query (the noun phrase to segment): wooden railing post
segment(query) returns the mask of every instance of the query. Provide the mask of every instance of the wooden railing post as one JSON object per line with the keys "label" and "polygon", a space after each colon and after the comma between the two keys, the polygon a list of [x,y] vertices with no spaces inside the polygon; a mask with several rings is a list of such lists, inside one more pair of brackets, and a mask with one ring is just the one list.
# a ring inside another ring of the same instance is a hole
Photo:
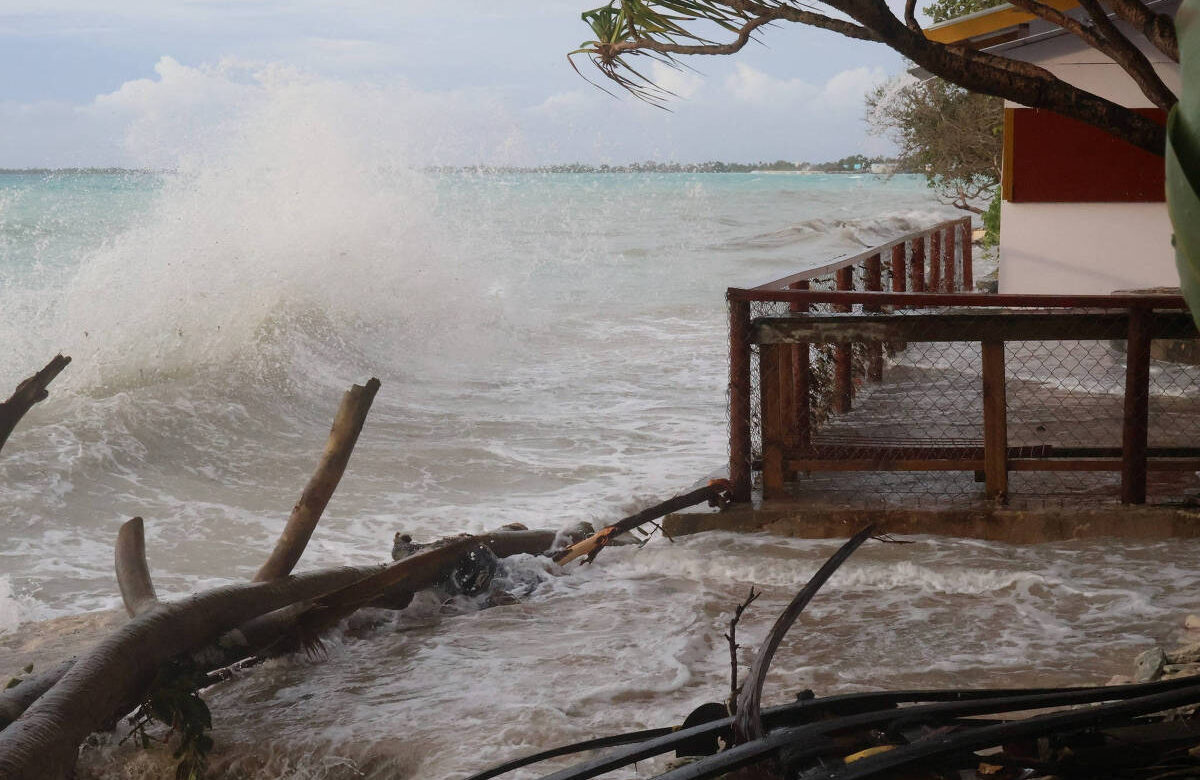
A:
{"label": "wooden railing post", "polygon": [[729,469],[733,501],[750,502],[752,481],[751,422],[751,334],[750,305],[748,301],[730,299],[729,304],[730,329],[729,386],[729,414],[730,456]]}
{"label": "wooden railing post", "polygon": [[973,252],[973,231],[971,217],[966,217],[962,222],[962,285],[964,291],[969,292],[974,291],[972,254]]}
{"label": "wooden railing post", "polygon": [[1008,483],[1006,398],[1005,369],[1005,346],[1003,341],[985,341],[981,343],[982,353],[983,408],[984,424],[984,465],[986,494],[989,499],[1007,503]]}
{"label": "wooden railing post", "polygon": [[1127,343],[1126,376],[1122,439],[1122,466],[1121,499],[1124,504],[1144,504],[1146,499],[1150,356],[1152,311],[1143,305],[1130,308]]}
{"label": "wooden railing post", "polygon": [[[878,382],[882,381],[883,358],[882,343],[878,341],[866,342],[867,380],[873,382]],[[864,265],[864,289],[868,291],[882,291],[882,269],[881,254],[876,253],[867,258]],[[863,307],[863,312],[881,312],[881,307],[874,305],[867,305]]]}
{"label": "wooden railing post", "polygon": [[906,256],[906,247],[904,243],[898,243],[892,247],[891,254],[891,286],[892,292],[905,292],[907,279]]}
{"label": "wooden railing post", "polygon": [[910,287],[912,292],[922,292],[926,291],[925,280],[925,236],[913,240],[911,245],[912,249],[910,260],[911,283]]}
{"label": "wooden railing post", "polygon": [[943,237],[942,244],[942,292],[956,292],[958,288],[958,282],[956,262],[956,231],[957,225],[949,225],[942,232]]}
{"label": "wooden railing post", "polygon": [[933,230],[929,235],[930,245],[928,289],[937,292],[942,291],[942,271],[941,230]]}
{"label": "wooden railing post", "polygon": [[[845,413],[851,411],[853,390],[852,365],[853,346],[851,342],[840,342],[835,345],[835,360],[833,406],[834,412]],[[843,267],[836,272],[836,284],[838,291],[853,291],[853,267]],[[852,311],[852,307],[847,305],[836,305],[836,310],[844,312]]]}
{"label": "wooden railing post", "polygon": [[784,344],[759,344],[760,391],[761,395],[760,404],[762,447],[762,483],[764,500],[781,497],[784,491],[783,457],[784,443],[781,390],[780,357]]}
{"label": "wooden railing post", "polygon": [[[893,292],[906,293],[909,272],[906,255],[907,247],[907,242],[902,242],[893,246],[891,254],[892,274],[891,287]],[[892,349],[899,351],[905,349],[907,345],[902,342],[889,342]]]}
{"label": "wooden railing post", "polygon": [[[795,412],[795,426],[793,431],[796,443],[799,448],[806,450],[811,446],[810,368],[810,349],[808,343],[792,344],[792,375]],[[789,311],[795,314],[807,312],[809,308],[807,304],[793,302],[789,304]],[[791,290],[807,290],[811,287],[809,281],[798,281],[788,286]]]}

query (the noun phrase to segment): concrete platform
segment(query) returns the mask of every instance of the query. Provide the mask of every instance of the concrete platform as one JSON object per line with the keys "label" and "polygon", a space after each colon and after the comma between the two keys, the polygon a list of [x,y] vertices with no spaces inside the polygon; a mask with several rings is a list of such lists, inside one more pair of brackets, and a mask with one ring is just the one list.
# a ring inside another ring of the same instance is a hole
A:
{"label": "concrete platform", "polygon": [[1200,538],[1200,508],[1155,506],[1146,507],[1114,506],[1079,508],[1016,509],[1001,507],[948,508],[872,508],[820,507],[812,504],[779,500],[766,507],[756,504],[735,505],[720,511],[678,513],[667,516],[662,525],[669,536],[680,536],[713,530],[744,532],[762,531],[782,536],[809,538],[846,538],[870,521],[878,524],[881,531],[898,535],[929,534],[980,539],[1018,544],[1107,537],[1135,539]]}

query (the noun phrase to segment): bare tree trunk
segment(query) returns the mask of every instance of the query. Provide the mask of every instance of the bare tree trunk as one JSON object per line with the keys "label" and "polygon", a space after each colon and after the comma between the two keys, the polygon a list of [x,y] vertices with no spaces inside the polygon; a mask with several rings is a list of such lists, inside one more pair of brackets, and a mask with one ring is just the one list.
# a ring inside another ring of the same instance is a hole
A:
{"label": "bare tree trunk", "polygon": [[334,420],[322,458],[315,472],[303,490],[271,555],[254,577],[254,582],[264,582],[288,575],[299,560],[321,516],[344,472],[374,397],[380,386],[379,380],[372,378],[364,386],[354,385],[345,394]]}
{"label": "bare tree trunk", "polygon": [[21,382],[8,400],[0,404],[0,449],[2,449],[12,431],[20,420],[32,406],[48,397],[47,385],[68,365],[71,359],[60,354],[55,357],[42,369],[34,375]]}

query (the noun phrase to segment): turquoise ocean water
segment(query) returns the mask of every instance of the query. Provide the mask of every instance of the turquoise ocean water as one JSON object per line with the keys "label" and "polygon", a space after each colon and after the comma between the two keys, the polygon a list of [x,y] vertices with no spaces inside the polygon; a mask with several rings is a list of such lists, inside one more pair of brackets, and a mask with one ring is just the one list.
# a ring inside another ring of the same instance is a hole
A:
{"label": "turquoise ocean water", "polygon": [[[75,360],[10,440],[0,460],[0,640],[28,622],[119,605],[110,562],[117,527],[134,514],[146,517],[150,565],[161,597],[248,578],[262,560],[315,463],[341,392],[374,375],[383,384],[347,473],[302,563],[309,567],[383,560],[396,530],[424,540],[518,521],[535,528],[608,522],[718,471],[725,461],[726,287],[754,284],[855,251],[948,215],[918,178],[747,174],[436,174],[316,158],[301,164],[186,165],[176,173],[0,175],[0,387],[13,385],[61,350]],[[728,670],[723,625],[752,583],[767,592],[742,625],[749,644],[833,547],[831,543],[717,534],[607,551],[593,567],[565,572],[529,558],[517,561],[511,576],[523,602],[484,611],[426,600],[364,635],[337,634],[323,660],[280,659],[213,691],[218,769],[230,777],[455,777],[530,749],[628,728],[678,722],[694,705],[724,696]],[[921,539],[917,545],[866,547],[834,581],[779,656],[771,685],[779,702],[806,686],[823,693],[868,687],[1102,681],[1151,641],[1169,638],[1189,604],[1196,545],[1077,543],[1015,548],[969,541]],[[160,764],[132,761],[129,746],[92,753],[89,766],[101,776],[170,777]]]}

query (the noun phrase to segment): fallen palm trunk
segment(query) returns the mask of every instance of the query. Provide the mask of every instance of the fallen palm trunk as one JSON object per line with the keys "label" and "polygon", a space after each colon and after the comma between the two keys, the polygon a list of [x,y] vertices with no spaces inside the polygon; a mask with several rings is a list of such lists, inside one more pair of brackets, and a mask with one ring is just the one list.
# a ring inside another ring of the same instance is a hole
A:
{"label": "fallen palm trunk", "polygon": [[[485,543],[500,557],[546,553],[559,534],[552,531],[504,530],[478,536],[454,537],[435,544],[417,556],[387,565],[350,567],[306,573],[305,577],[334,573],[337,577],[332,587],[313,598],[304,597],[239,625],[236,629],[221,631],[218,640],[199,649],[186,649],[200,668],[213,671],[258,655],[275,655],[314,645],[320,634],[359,608],[378,605],[382,594],[411,594],[439,583],[461,558],[464,552]],[[136,518],[123,525],[118,542],[118,576],[127,603],[148,604],[132,595],[131,582],[138,582],[143,594],[153,591],[145,561],[141,519]],[[5,728],[64,677],[75,663],[74,659],[0,694],[0,729]],[[156,601],[147,607],[153,609],[160,604]],[[131,571],[141,572],[131,579]]]}
{"label": "fallen palm trunk", "polygon": [[705,502],[715,506],[727,501],[731,487],[727,480],[719,479],[711,482],[706,486],[672,498],[634,514],[602,529],[590,537],[568,547],[554,555],[555,562],[563,565],[585,555],[587,563],[593,561],[601,549],[611,542],[613,538],[640,526],[654,521],[671,513]]}
{"label": "fallen palm trunk", "polygon": [[70,362],[71,358],[59,354],[42,369],[19,384],[13,394],[7,400],[0,404],[0,449],[2,449],[13,429],[32,406],[48,397],[47,385],[62,372]]}
{"label": "fallen palm trunk", "polygon": [[69,672],[51,689],[0,734],[0,777],[17,780],[66,777],[73,767],[78,746],[86,736],[129,711],[143,697],[153,681],[159,666],[168,660],[215,641],[222,633],[255,617],[303,599],[319,596],[361,577],[359,570],[340,569],[293,577],[276,582],[226,586],[171,604],[162,604],[138,616],[78,659]]}
{"label": "fallen palm trunk", "polygon": [[874,526],[869,525],[843,545],[833,556],[829,558],[792,600],[776,620],[756,654],[746,682],[737,698],[737,710],[734,722],[735,741],[744,742],[759,738],[763,735],[760,713],[761,697],[767,671],[781,642],[792,625],[819,590],[837,570],[874,532]]}

